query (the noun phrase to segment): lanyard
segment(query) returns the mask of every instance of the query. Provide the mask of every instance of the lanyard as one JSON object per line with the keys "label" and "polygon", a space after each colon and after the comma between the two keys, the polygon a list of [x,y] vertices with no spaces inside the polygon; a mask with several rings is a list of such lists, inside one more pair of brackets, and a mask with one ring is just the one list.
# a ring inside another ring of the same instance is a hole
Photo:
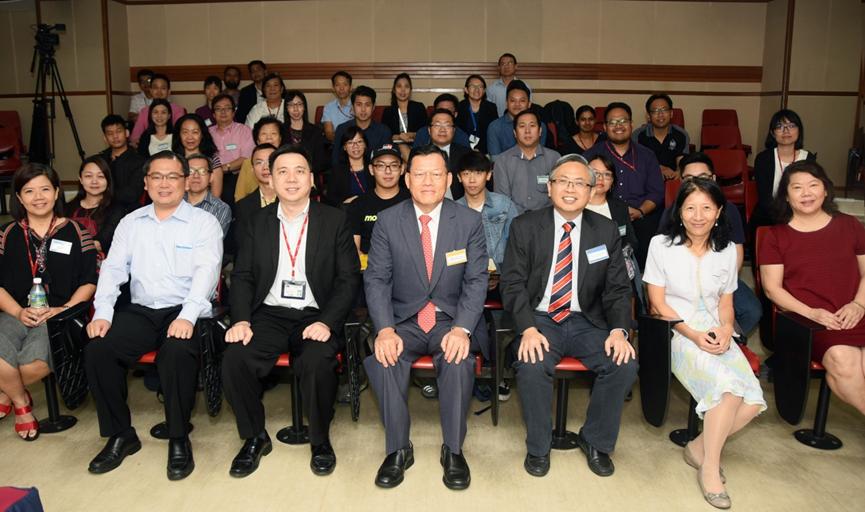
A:
{"label": "lanyard", "polygon": [[293,252],[288,240],[284,225],[284,223],[280,223],[282,230],[283,238],[287,249],[291,264],[291,279],[294,280],[295,276],[295,269],[297,257],[308,220],[308,213],[304,219],[295,249]]}
{"label": "lanyard", "polygon": [[623,165],[630,169],[632,171],[636,171],[635,156],[632,158],[633,162],[629,162],[623,157],[626,157],[628,153],[633,151],[633,145],[630,145],[628,150],[623,156],[619,156],[618,152],[613,148],[609,141],[606,141],[605,143],[608,150],[611,155]]}
{"label": "lanyard", "polygon": [[26,252],[31,271],[31,276],[35,279],[37,268],[41,267],[44,272],[45,260],[45,256],[44,255],[47,242],[52,233],[56,219],[53,215],[48,229],[37,250],[36,260],[34,261],[31,254],[30,229],[26,219],[20,223],[24,233]]}
{"label": "lanyard", "polygon": [[401,112],[397,106],[397,112],[400,124],[401,132],[402,133],[408,133],[407,124],[408,112],[406,112],[404,117],[402,111]]}
{"label": "lanyard", "polygon": [[362,194],[365,194],[365,188],[361,182],[358,176],[359,172],[360,173],[364,171],[354,171],[350,169],[349,171],[352,176],[356,182],[361,191]]}
{"label": "lanyard", "polygon": [[789,165],[796,161],[798,155],[796,150],[794,150],[793,160],[788,164],[785,165],[781,160],[779,151],[776,147],[775,152],[777,158],[779,171],[783,174],[783,173]]}
{"label": "lanyard", "polygon": [[473,126],[473,134],[478,134],[478,127],[476,119],[476,114],[473,110],[471,106],[471,105],[470,101],[468,105],[468,110],[470,114]]}

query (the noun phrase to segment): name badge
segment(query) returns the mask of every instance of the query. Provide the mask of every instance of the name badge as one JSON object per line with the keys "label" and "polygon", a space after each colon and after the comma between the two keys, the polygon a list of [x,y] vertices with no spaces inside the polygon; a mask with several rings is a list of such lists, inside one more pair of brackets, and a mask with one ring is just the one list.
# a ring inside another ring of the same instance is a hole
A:
{"label": "name badge", "polygon": [[206,126],[209,127],[213,124],[211,120],[209,119],[205,119],[204,121]]}
{"label": "name badge", "polygon": [[232,151],[237,150],[238,146],[235,144],[226,144],[225,149],[227,151]]}
{"label": "name badge", "polygon": [[489,273],[493,273],[497,270],[495,261],[491,258],[489,258],[488,263],[488,271]]}
{"label": "name badge", "polygon": [[587,250],[586,249],[586,253],[589,264],[593,264],[610,258],[607,249],[605,245],[601,245]]}
{"label": "name badge", "polygon": [[549,175],[540,175],[542,176],[537,176],[537,184],[540,185],[546,185],[549,181]]}
{"label": "name badge", "polygon": [[52,252],[68,255],[71,253],[72,246],[71,242],[58,239],[52,239],[49,250]]}
{"label": "name badge", "polygon": [[452,266],[460,264],[463,264],[467,262],[467,257],[465,248],[464,249],[456,250],[446,253],[446,262],[447,266]]}
{"label": "name badge", "polygon": [[306,283],[301,281],[283,280],[282,285],[281,298],[287,299],[304,300],[306,291]]}
{"label": "name badge", "polygon": [[480,138],[476,135],[473,134],[469,136],[469,140],[471,149],[475,149],[479,142],[480,142]]}
{"label": "name badge", "polygon": [[627,228],[625,225],[621,225],[617,227],[620,235],[620,237],[622,237],[626,236]]}

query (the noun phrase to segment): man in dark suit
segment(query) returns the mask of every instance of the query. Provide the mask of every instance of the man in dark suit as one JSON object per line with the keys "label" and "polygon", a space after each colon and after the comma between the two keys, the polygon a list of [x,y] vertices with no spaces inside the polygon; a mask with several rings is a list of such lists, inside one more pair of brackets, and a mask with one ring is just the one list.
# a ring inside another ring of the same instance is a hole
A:
{"label": "man in dark suit", "polygon": [[[232,235],[231,242],[238,246],[244,231],[251,221],[255,213],[276,201],[276,194],[271,184],[271,176],[269,166],[269,157],[277,148],[271,144],[264,143],[256,146],[251,155],[254,174],[259,185],[258,189],[235,203],[234,214],[235,220],[230,231]],[[233,253],[237,253],[236,246]]]}
{"label": "man in dark suit", "polygon": [[634,350],[627,339],[631,315],[631,290],[623,258],[619,233],[615,223],[585,208],[596,180],[594,173],[580,155],[567,155],[556,162],[549,176],[548,190],[553,206],[529,212],[515,219],[512,224],[504,261],[500,287],[505,309],[513,315],[519,337],[517,343],[516,379],[527,429],[527,455],[523,466],[533,476],[544,476],[549,470],[552,426],[551,413],[555,365],[565,356],[577,357],[596,375],[585,423],[578,436],[577,442],[586,455],[590,469],[600,476],[612,475],[614,468],[608,453],[613,451],[618,433],[624,399],[636,377],[637,366]]}
{"label": "man in dark suit", "polygon": [[254,60],[249,62],[247,68],[252,82],[240,90],[239,97],[235,114],[235,121],[242,124],[245,123],[249,111],[260,101],[264,101],[263,86],[263,79],[267,72],[267,66],[262,60]]}
{"label": "man in dark suit", "polygon": [[454,139],[456,127],[455,115],[448,109],[438,109],[432,112],[429,122],[429,132],[432,143],[447,155],[447,169],[452,175],[450,188],[452,199],[456,200],[464,196],[465,192],[461,182],[456,178],[459,171],[458,164],[463,155],[471,151],[469,147],[456,143]]}
{"label": "man in dark suit", "polygon": [[271,441],[266,431],[261,379],[270,373],[281,353],[290,351],[303,401],[307,408],[312,455],[310,465],[314,474],[327,475],[335,469],[336,458],[329,439],[329,427],[333,417],[337,386],[337,353],[341,350],[343,341],[339,335],[360,286],[359,262],[344,212],[308,199],[314,177],[305,151],[297,146],[286,146],[270,154],[269,164],[278,201],[258,211],[243,231],[232,281],[232,326],[225,336],[229,345],[223,358],[223,379],[226,396],[235,413],[239,434],[246,441],[231,464],[230,475],[237,477],[247,476],[257,469],[261,456],[270,453]]}
{"label": "man in dark suit", "polygon": [[413,450],[409,437],[410,423],[407,400],[411,364],[423,355],[431,354],[437,371],[443,439],[441,454],[445,485],[452,489],[466,489],[470,483],[470,471],[461,451],[466,431],[466,415],[471,399],[474,380],[474,351],[488,353],[487,340],[470,334],[479,332],[487,286],[487,254],[481,217],[478,213],[443,198],[453,176],[446,168],[446,157],[438,147],[429,145],[413,149],[409,158],[406,182],[413,198],[380,212],[373,232],[364,282],[368,309],[376,330],[374,354],[364,361],[370,384],[379,399],[382,419],[386,430],[386,457],[378,471],[375,482],[379,487],[395,487],[402,482],[405,470],[414,463]]}

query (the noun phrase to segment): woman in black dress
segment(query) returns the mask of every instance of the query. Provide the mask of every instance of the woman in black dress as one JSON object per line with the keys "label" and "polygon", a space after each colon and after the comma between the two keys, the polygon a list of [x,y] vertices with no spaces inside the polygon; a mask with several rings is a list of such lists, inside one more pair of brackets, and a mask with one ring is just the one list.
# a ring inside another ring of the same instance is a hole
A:
{"label": "woman in black dress", "polygon": [[117,207],[113,202],[113,190],[111,173],[108,165],[101,155],[93,155],[83,161],[79,170],[79,183],[78,194],[66,207],[67,216],[89,231],[97,248],[99,262],[103,259],[108,252],[116,228],[123,216],[123,210]]}

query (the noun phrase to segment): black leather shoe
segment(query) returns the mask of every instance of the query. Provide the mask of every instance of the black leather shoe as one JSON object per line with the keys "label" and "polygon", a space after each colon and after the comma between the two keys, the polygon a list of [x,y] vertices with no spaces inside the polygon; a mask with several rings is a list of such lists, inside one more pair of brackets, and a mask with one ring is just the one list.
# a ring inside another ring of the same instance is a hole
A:
{"label": "black leather shoe", "polygon": [[446,487],[453,490],[463,490],[468,488],[471,480],[469,467],[463,455],[452,453],[449,446],[442,444],[441,455],[440,461],[443,468],[443,481]]}
{"label": "black leather shoe", "polygon": [[614,466],[612,461],[608,454],[599,451],[588,443],[580,432],[577,439],[580,448],[586,456],[589,468],[596,474],[603,477],[611,476],[614,472]]}
{"label": "black leather shoe", "polygon": [[375,480],[376,485],[383,488],[392,488],[397,486],[403,481],[405,471],[411,467],[414,463],[413,448],[410,444],[409,447],[398,450],[390,454],[385,458],[378,471]]}
{"label": "black leather shoe", "polygon": [[193,471],[195,466],[192,451],[191,442],[187,436],[182,438],[173,438],[169,439],[168,453],[167,474],[168,479],[173,481],[185,479]]}
{"label": "black leather shoe", "polygon": [[261,457],[270,454],[272,450],[272,444],[271,439],[265,430],[264,434],[246,440],[244,444],[232,462],[229,474],[234,477],[240,478],[248,476],[257,470]]}
{"label": "black leather shoe", "polygon": [[527,454],[524,463],[525,470],[532,476],[541,477],[546,476],[550,468],[550,457],[549,453],[543,456],[534,456],[528,453]]}
{"label": "black leather shoe", "polygon": [[320,476],[328,475],[334,471],[336,464],[336,455],[329,441],[323,443],[312,447],[312,454],[310,462],[310,466],[313,473]]}
{"label": "black leather shoe", "polygon": [[[153,426],[150,430],[150,435],[157,439],[163,440],[167,440],[170,438],[167,423],[163,421]],[[193,431],[194,427],[191,423],[187,423],[187,435]]]}
{"label": "black leather shoe", "polygon": [[116,435],[109,438],[105,446],[89,464],[88,471],[94,474],[101,474],[106,473],[120,466],[124,458],[137,452],[141,449],[141,442],[132,428],[128,433],[120,435]]}

